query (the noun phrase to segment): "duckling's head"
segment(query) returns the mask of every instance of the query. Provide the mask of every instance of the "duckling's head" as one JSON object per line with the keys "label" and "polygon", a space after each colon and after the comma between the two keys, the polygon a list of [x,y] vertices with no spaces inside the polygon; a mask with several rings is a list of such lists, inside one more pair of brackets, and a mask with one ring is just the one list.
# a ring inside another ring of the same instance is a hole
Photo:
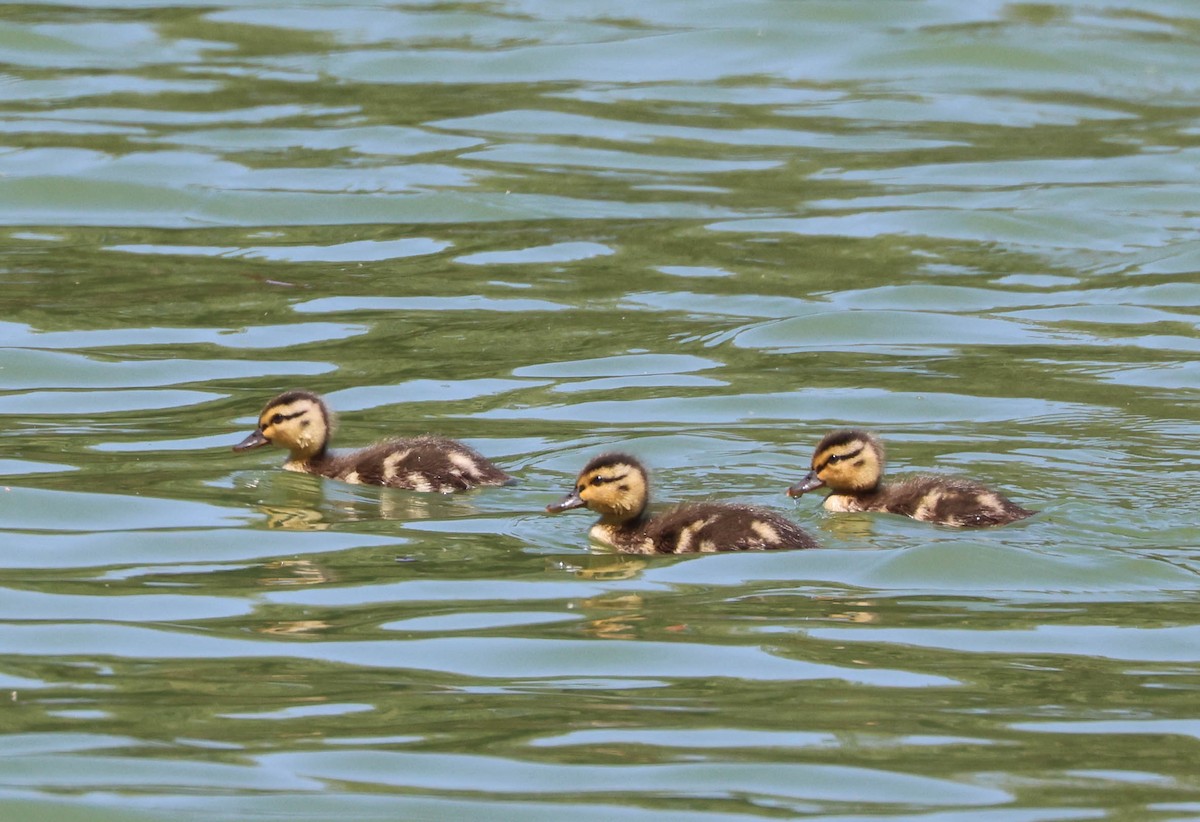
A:
{"label": "duckling's head", "polygon": [[268,402],[260,414],[258,428],[232,449],[239,452],[270,444],[289,449],[292,460],[305,461],[321,455],[326,450],[332,427],[331,416],[323,400],[317,394],[307,391],[297,390],[283,393]]}
{"label": "duckling's head", "polygon": [[884,468],[885,456],[881,442],[872,434],[859,430],[844,430],[830,433],[823,438],[814,451],[811,463],[811,471],[799,482],[789,488],[787,492],[790,497],[798,497],[807,492],[823,486],[830,488],[835,493],[861,494],[872,491],[879,485]]}
{"label": "duckling's head", "polygon": [[649,495],[649,485],[647,471],[637,459],[625,453],[607,453],[597,457],[587,464],[578,476],[573,491],[558,502],[547,506],[547,512],[554,513],[586,506],[606,519],[623,522],[639,517],[645,510]]}

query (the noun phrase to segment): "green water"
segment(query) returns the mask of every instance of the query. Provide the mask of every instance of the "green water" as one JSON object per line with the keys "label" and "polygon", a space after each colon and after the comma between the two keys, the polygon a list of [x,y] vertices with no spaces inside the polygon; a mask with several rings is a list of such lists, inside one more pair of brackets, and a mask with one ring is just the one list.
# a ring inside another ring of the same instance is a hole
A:
{"label": "green water", "polygon": [[[1200,817],[1200,503],[1200,9],[1182,0],[1050,4],[764,0],[339,4],[113,2],[0,6],[0,818],[25,820],[242,819],[937,820],[1183,819]],[[745,500],[792,515],[825,546],[805,553],[621,558],[587,543],[588,514],[544,515],[591,455],[616,447],[636,452],[653,467],[656,500]],[[519,486],[445,497],[353,486],[280,471],[280,452],[231,453],[268,397],[295,386],[321,391],[340,414],[339,444],[433,431],[466,440],[520,478]],[[868,426],[887,440],[891,469],[975,476],[1041,513],[1011,527],[966,533],[887,516],[825,515],[814,497],[785,498],[827,429]]]}

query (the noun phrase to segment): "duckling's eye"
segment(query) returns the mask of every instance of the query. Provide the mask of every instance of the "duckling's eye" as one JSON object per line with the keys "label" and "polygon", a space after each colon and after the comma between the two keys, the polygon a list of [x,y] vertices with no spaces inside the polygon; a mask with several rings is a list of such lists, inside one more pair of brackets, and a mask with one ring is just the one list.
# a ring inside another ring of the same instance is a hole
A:
{"label": "duckling's eye", "polygon": [[827,457],[826,462],[828,464],[835,464],[845,460],[857,457],[864,451],[861,447],[848,453],[840,454],[832,454]]}
{"label": "duckling's eye", "polygon": [[603,484],[608,481],[603,477],[598,475],[591,478],[590,483],[593,486],[598,486]]}
{"label": "duckling's eye", "polygon": [[271,417],[270,422],[271,425],[278,425],[283,422],[285,418],[282,413],[276,413]]}

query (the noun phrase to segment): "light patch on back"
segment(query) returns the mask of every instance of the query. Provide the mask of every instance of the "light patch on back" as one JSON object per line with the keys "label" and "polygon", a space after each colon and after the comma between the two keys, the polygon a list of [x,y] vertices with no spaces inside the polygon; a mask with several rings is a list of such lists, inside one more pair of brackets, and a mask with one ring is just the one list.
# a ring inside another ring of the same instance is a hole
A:
{"label": "light patch on back", "polygon": [[915,519],[923,521],[936,521],[937,517],[935,511],[937,505],[943,498],[943,493],[941,489],[932,489],[922,497],[912,516]]}
{"label": "light patch on back", "polygon": [[404,482],[405,486],[414,490],[422,492],[428,492],[434,489],[426,476],[418,472],[410,472],[404,476]]}
{"label": "light patch on back", "polygon": [[686,553],[690,551],[692,541],[694,537],[694,529],[696,522],[680,530],[672,550],[676,553]]}
{"label": "light patch on back", "polygon": [[774,526],[767,522],[759,520],[756,520],[750,523],[750,528],[765,542],[769,544],[777,544],[781,541],[779,532]]}
{"label": "light patch on back", "polygon": [[714,521],[715,517],[709,517],[702,519],[697,519],[685,526],[681,529],[673,549],[673,553],[687,553],[692,551],[692,544],[698,532]]}
{"label": "light patch on back", "polygon": [[357,470],[354,470],[341,477],[342,481],[352,484],[364,484]]}
{"label": "light patch on back", "polygon": [[978,505],[996,514],[1004,514],[1005,507],[999,496],[994,492],[988,491],[978,494],[977,499]]}
{"label": "light patch on back", "polygon": [[448,461],[458,468],[465,474],[472,479],[478,479],[483,475],[476,460],[466,453],[452,451],[447,454]]}
{"label": "light patch on back", "polygon": [[383,469],[383,474],[385,482],[391,482],[398,474],[398,467],[400,463],[406,459],[411,452],[410,448],[403,451],[397,452],[390,454],[384,458],[382,465]]}

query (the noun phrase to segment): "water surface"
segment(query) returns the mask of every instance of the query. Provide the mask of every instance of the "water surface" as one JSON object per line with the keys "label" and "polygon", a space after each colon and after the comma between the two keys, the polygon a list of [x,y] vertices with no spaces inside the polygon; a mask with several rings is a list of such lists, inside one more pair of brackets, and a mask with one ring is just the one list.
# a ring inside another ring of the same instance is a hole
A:
{"label": "water surface", "polygon": [[[0,812],[21,819],[363,818],[616,819],[1182,819],[1199,815],[1200,664],[1198,455],[1200,15],[1182,0],[1061,3],[600,2],[199,4],[119,1],[8,6],[0,17],[0,668],[8,724],[0,732]],[[587,543],[587,514],[544,515],[592,454],[631,449],[652,465],[658,501],[745,500],[793,515],[824,547],[787,554],[654,558],[617,556]],[[340,444],[434,431],[466,440],[520,478],[519,486],[444,497],[352,486],[279,471],[280,453],[231,454],[267,398],[293,386],[320,390],[340,413]],[[887,516],[827,516],[814,498],[785,499],[821,434],[846,424],[873,428],[888,441],[891,470],[977,476],[1040,514],[1012,527],[966,533]]]}

